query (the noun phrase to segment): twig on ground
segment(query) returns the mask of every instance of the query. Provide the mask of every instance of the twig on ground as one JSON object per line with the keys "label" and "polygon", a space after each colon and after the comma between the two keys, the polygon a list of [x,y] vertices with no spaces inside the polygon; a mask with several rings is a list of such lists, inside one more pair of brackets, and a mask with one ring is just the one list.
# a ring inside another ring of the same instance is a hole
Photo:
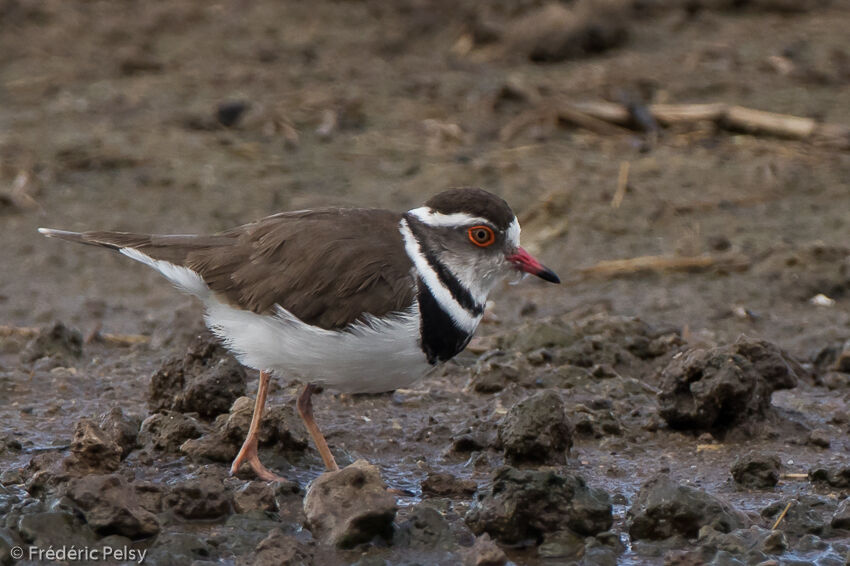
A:
{"label": "twig on ground", "polygon": [[[746,132],[755,135],[766,135],[831,145],[845,149],[850,149],[850,126],[835,124],[821,123],[811,118],[775,113],[722,103],[710,103],[706,104],[652,104],[647,107],[652,116],[660,123],[666,125],[710,121],[727,130]],[[587,116],[622,126],[627,126],[632,123],[632,116],[627,106],[615,102],[599,101],[571,103],[570,107]]]}
{"label": "twig on ground", "polygon": [[585,276],[608,277],[615,277],[645,271],[659,272],[664,271],[686,271],[703,270],[714,267],[728,267],[738,269],[746,268],[749,264],[749,260],[742,256],[735,254],[728,255],[672,256],[641,256],[633,258],[602,261],[592,266],[580,269],[580,273]]}
{"label": "twig on ground", "polygon": [[775,522],[770,530],[776,530],[779,525],[786,515],[791,506],[792,506],[793,500],[788,502],[786,506],[780,514]]}

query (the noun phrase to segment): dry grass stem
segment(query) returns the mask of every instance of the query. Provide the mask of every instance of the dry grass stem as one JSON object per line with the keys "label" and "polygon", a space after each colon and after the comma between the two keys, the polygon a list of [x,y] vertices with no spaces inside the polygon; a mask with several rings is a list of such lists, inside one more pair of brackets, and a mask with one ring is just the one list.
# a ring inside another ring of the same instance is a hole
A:
{"label": "dry grass stem", "polygon": [[779,525],[786,515],[791,506],[792,506],[793,500],[788,502],[786,506],[780,514],[775,522],[770,530],[776,530]]}

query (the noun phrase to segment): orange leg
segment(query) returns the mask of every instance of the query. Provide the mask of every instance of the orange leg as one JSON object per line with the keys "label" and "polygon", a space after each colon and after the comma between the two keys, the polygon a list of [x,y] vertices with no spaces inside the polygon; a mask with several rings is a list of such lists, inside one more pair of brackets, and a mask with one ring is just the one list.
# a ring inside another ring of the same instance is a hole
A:
{"label": "orange leg", "polygon": [[261,370],[259,378],[258,390],[251,422],[248,434],[238,454],[232,464],[230,471],[231,475],[235,475],[243,462],[247,462],[259,478],[266,481],[286,481],[282,477],[275,474],[263,466],[258,457],[258,440],[260,423],[268,392],[270,373]]}
{"label": "orange leg", "polygon": [[307,384],[297,400],[297,409],[304,422],[307,429],[314,441],[318,449],[328,471],[337,471],[339,469],[330,450],[324,437],[315,422],[313,416],[311,396],[316,387],[311,384]]}

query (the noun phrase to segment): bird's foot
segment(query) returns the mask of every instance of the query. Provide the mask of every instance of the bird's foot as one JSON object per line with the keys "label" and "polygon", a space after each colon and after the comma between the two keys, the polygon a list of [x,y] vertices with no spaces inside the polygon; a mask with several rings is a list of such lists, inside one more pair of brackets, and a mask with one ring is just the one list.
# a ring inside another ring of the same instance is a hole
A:
{"label": "bird's foot", "polygon": [[231,476],[236,475],[242,463],[247,462],[258,478],[264,481],[277,482],[283,482],[287,481],[285,477],[280,476],[269,470],[260,462],[257,451],[256,445],[250,447],[245,443],[237,456],[232,463],[230,471]]}

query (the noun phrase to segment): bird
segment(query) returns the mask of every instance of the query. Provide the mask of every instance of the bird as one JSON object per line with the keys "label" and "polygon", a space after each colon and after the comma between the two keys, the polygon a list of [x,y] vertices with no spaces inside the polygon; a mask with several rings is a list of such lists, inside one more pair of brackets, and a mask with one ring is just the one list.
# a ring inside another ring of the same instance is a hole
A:
{"label": "bird", "polygon": [[279,213],[214,235],[156,235],[106,231],[75,232],[39,227],[44,236],[112,249],[159,272],[176,287],[199,298],[205,306],[205,323],[243,365],[260,371],[250,430],[229,471],[233,475],[246,463],[262,481],[284,480],[259,462],[258,435],[271,377],[298,378],[305,384],[295,405],[329,472],[339,469],[324,437],[314,419],[311,397],[319,386],[344,393],[379,393],[409,386],[466,348],[483,316],[488,295],[499,280],[513,273],[531,274],[556,284],[560,278],[520,246],[520,224],[506,200],[481,188],[465,187],[441,191],[419,206],[403,213],[374,208],[323,208]]}

